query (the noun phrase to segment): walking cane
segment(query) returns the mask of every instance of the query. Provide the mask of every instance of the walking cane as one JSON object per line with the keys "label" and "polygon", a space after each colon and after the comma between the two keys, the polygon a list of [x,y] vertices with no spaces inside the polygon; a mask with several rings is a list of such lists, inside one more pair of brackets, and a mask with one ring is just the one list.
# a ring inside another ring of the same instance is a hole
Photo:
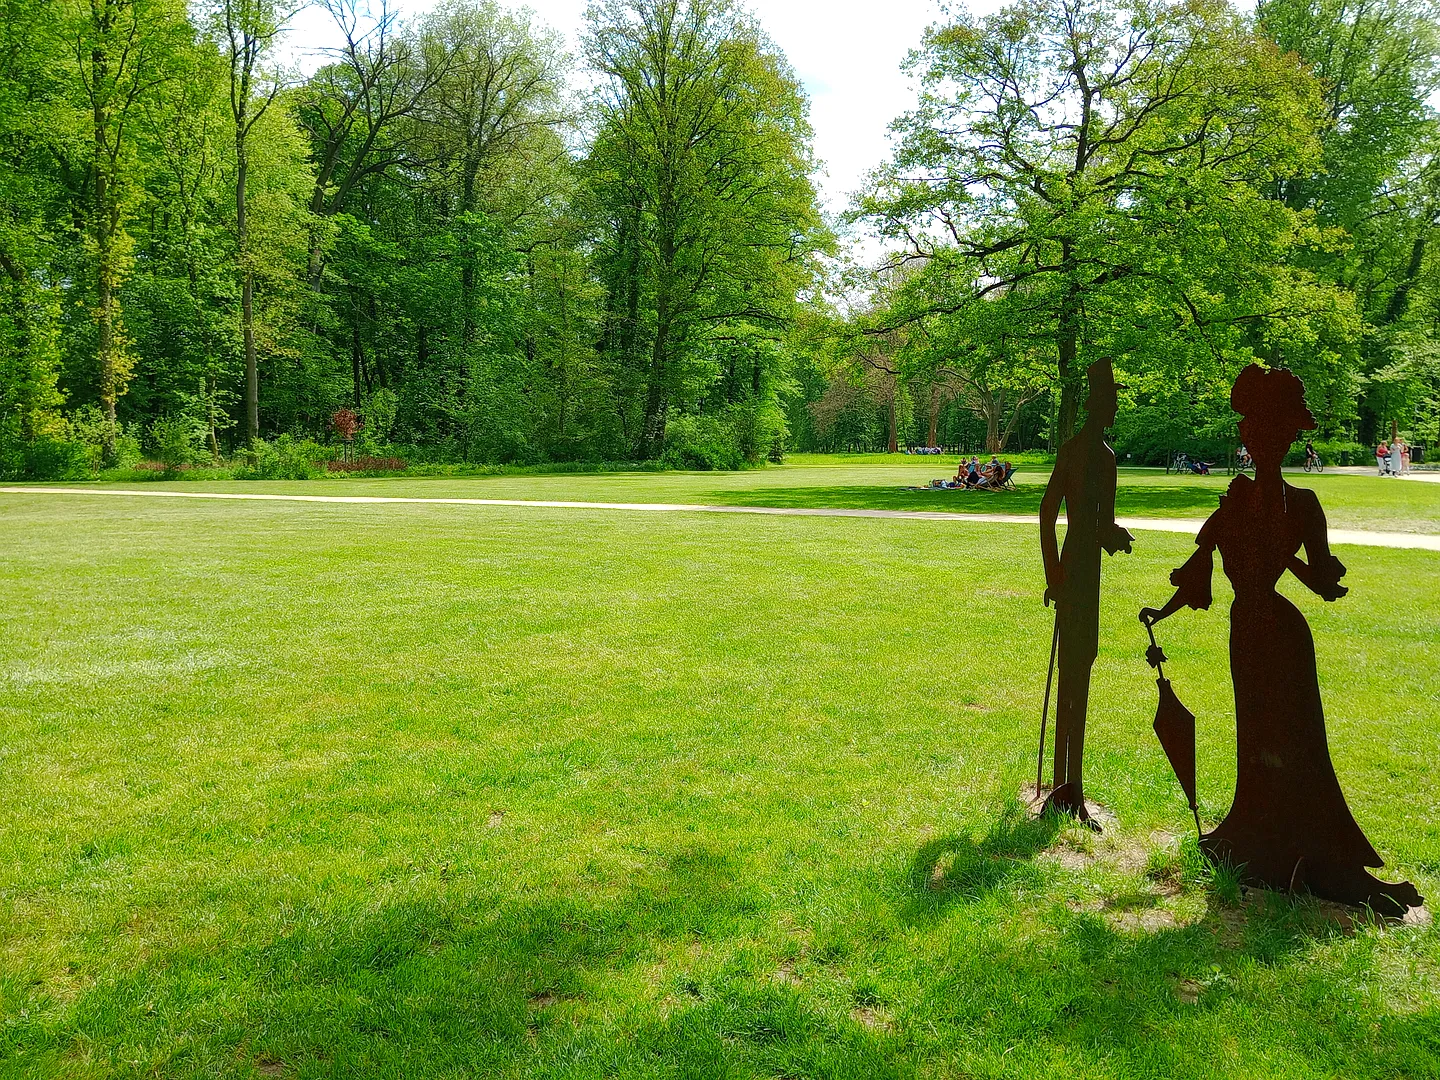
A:
{"label": "walking cane", "polygon": [[[1047,679],[1041,720],[1039,750],[1037,757],[1036,799],[1040,797],[1043,774],[1043,763],[1045,747],[1046,726],[1058,645],[1058,603],[1057,603]],[[1051,603],[1047,595],[1046,604]]]}

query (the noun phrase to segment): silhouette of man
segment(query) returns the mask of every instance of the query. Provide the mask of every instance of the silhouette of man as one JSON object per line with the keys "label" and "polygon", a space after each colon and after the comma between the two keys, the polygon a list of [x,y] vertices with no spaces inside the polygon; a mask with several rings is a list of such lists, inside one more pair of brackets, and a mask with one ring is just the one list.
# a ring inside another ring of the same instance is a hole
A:
{"label": "silhouette of man", "polygon": [[[1105,430],[1116,420],[1117,396],[1111,361],[1107,356],[1088,367],[1087,418],[1081,429],[1061,447],[1040,508],[1041,542],[1047,585],[1045,603],[1055,602],[1058,640],[1058,677],[1053,786],[1045,807],[1062,810],[1088,823],[1081,773],[1090,678],[1098,647],[1101,552],[1131,551],[1133,535],[1115,523],[1116,461],[1113,450],[1105,443]],[[1062,500],[1065,504],[1068,523],[1062,551],[1057,551],[1056,524]]]}

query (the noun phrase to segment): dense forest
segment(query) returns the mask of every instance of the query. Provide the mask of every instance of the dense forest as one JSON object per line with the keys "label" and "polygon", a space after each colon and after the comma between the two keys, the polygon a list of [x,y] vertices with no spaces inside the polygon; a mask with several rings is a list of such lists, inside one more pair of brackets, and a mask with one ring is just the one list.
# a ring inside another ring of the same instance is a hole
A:
{"label": "dense forest", "polygon": [[[1077,425],[1089,360],[1111,354],[1129,386],[1116,427],[1116,447],[1136,461],[1158,461],[1177,447],[1218,454],[1234,440],[1227,382],[1250,359],[1290,367],[1306,379],[1323,449],[1336,455],[1396,430],[1423,444],[1440,437],[1440,178],[1436,10],[1410,0],[1269,0],[1249,16],[1222,1],[1022,0],[983,20],[958,14],[930,28],[909,57],[917,101],[892,124],[893,148],[837,220],[821,212],[805,90],[756,14],[725,0],[602,0],[589,9],[578,55],[528,11],[483,0],[447,0],[403,21],[380,0],[320,0],[340,43],[305,75],[287,69],[284,36],[299,0],[0,0],[0,476],[76,476],[155,460],[170,468],[221,461],[241,475],[304,474],[324,458],[378,470],[404,462],[655,462],[677,467],[732,468],[802,450],[1052,447]],[[879,236],[890,255],[868,266],[846,241]]]}

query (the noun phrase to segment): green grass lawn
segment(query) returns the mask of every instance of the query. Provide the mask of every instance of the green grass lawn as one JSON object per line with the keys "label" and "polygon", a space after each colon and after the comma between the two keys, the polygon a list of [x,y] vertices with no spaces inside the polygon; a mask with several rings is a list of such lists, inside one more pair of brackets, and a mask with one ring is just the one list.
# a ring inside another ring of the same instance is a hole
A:
{"label": "green grass lawn", "polygon": [[[1117,815],[1104,837],[1027,820],[1015,796],[1031,780],[1049,633],[1033,529],[1001,525],[414,505],[384,506],[0,496],[0,1077],[337,1077],[1439,1077],[1440,929],[1347,925],[1316,904],[1233,894],[1207,877],[1185,841],[1189,813],[1149,728],[1155,691],[1135,610],[1167,598],[1166,575],[1192,548],[1186,537],[1143,532],[1134,555],[1111,559],[1087,766],[1089,792]],[[1288,586],[1315,630],[1333,756],[1354,812],[1395,876],[1440,897],[1440,773],[1433,766],[1440,701],[1440,557],[1426,552],[1341,547],[1352,595],[1332,606]],[[215,485],[231,489],[648,501],[772,500],[790,476],[808,506],[858,487],[883,500],[892,475],[798,466],[743,474]],[[1227,808],[1235,753],[1226,654],[1227,588],[1217,574],[1216,607],[1161,626],[1177,691],[1199,717],[1202,816],[1214,822]],[[1372,503],[1439,489],[1377,480]],[[1333,508],[1366,480],[1335,477],[1321,497]]]}
{"label": "green grass lawn", "polygon": [[[1048,475],[1048,466],[1022,467],[1016,474],[1017,490],[997,493],[945,490],[911,491],[906,487],[926,485],[932,478],[954,475],[956,459],[873,455],[805,455],[794,464],[737,472],[638,472],[595,474],[523,474],[462,478],[326,478],[296,486],[282,482],[194,480],[116,482],[105,486],[128,487],[175,484],[183,490],[248,491],[299,491],[314,493],[558,500],[693,503],[764,506],[859,508],[1036,514]],[[1317,489],[1333,527],[1440,533],[1440,484],[1331,473],[1322,475],[1288,474],[1289,483]],[[1121,469],[1116,513],[1133,516],[1203,518],[1213,511],[1230,478],[1167,475],[1161,470]]]}

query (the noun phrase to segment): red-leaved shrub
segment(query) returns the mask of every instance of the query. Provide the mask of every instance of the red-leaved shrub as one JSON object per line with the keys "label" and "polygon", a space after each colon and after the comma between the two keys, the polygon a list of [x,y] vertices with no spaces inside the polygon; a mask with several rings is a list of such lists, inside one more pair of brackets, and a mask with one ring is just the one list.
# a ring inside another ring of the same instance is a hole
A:
{"label": "red-leaved shrub", "polygon": [[341,408],[335,412],[332,418],[332,425],[334,432],[347,442],[351,442],[362,425],[358,415],[352,410],[348,408]]}
{"label": "red-leaved shrub", "polygon": [[369,456],[361,456],[349,461],[331,460],[326,463],[326,471],[344,473],[355,472],[404,471],[408,464],[402,459],[395,457],[380,458]]}

